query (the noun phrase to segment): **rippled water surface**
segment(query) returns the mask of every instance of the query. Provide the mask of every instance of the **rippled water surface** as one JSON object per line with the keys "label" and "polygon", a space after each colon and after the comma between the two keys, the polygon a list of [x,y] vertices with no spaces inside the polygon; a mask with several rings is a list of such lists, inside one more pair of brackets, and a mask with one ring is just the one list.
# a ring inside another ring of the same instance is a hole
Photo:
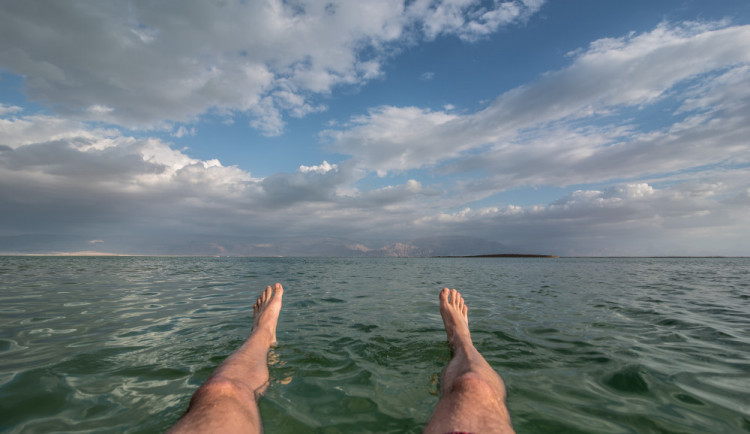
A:
{"label": "rippled water surface", "polygon": [[437,295],[442,286],[456,287],[465,294],[474,344],[506,381],[510,414],[518,433],[577,432],[605,433],[634,432],[726,433],[750,431],[750,259],[455,259],[122,258],[0,257],[0,432],[163,432],[182,415],[192,394],[219,363],[244,341],[251,328],[253,300],[264,286],[280,280],[287,289],[278,329],[279,346],[270,355],[272,384],[260,404],[264,427],[270,433],[420,432],[436,404],[439,374],[450,356],[438,310]]}

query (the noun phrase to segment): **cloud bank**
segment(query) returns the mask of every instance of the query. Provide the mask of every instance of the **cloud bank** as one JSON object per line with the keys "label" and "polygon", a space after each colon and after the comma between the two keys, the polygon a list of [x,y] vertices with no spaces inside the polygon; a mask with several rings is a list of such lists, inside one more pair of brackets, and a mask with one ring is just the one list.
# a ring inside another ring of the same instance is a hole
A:
{"label": "cloud bank", "polygon": [[[750,27],[724,23],[665,23],[648,32],[598,40],[568,56],[569,65],[503,93],[475,113],[410,106],[381,106],[352,117],[346,124],[320,132],[326,147],[344,156],[342,162],[300,165],[297,171],[258,177],[238,167],[194,158],[161,139],[127,133],[123,128],[171,128],[211,112],[230,118],[243,115],[269,135],[282,132],[285,116],[301,116],[324,109],[318,98],[343,85],[360,85],[382,74],[382,67],[393,47],[447,35],[473,41],[510,24],[522,22],[539,9],[541,2],[495,2],[493,8],[480,8],[476,2],[418,1],[374,3],[365,15],[346,3],[311,2],[187,3],[179,8],[124,2],[74,3],[78,11],[59,3],[36,9],[31,1],[4,6],[0,21],[0,63],[25,77],[29,94],[59,109],[55,114],[28,114],[15,105],[0,105],[0,236],[8,237],[41,232],[81,236],[83,243],[135,239],[125,250],[149,244],[158,253],[171,253],[175,243],[207,245],[232,237],[249,245],[271,247],[276,239],[293,236],[342,237],[374,245],[432,235],[461,235],[493,240],[539,253],[568,254],[746,254],[750,235],[750,45]],[[548,203],[518,205],[501,199],[506,191],[543,187],[568,187],[572,191]],[[65,26],[79,44],[47,45],[42,26]],[[189,134],[190,128],[174,128],[174,136]],[[214,243],[216,252],[233,253],[222,244]],[[92,32],[103,38],[82,38]]]}
{"label": "cloud bank", "polygon": [[114,2],[49,2],[30,0],[6,4],[0,10],[0,65],[27,78],[25,83],[29,96],[69,116],[135,128],[180,128],[174,125],[191,122],[206,114],[244,118],[267,135],[282,134],[287,116],[298,117],[327,109],[319,99],[341,86],[357,86],[382,75],[382,65],[401,47],[447,34],[474,41],[495,31],[500,27],[524,21],[541,7],[542,0],[494,2],[443,0],[343,2],[324,0],[284,0],[207,2],[198,0],[153,2],[122,1]]}

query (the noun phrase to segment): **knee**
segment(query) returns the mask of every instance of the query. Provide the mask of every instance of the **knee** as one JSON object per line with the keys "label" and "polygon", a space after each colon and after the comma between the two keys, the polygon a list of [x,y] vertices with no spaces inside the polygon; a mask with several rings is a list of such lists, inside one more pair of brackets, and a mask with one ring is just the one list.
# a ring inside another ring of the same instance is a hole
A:
{"label": "knee", "polygon": [[505,389],[504,384],[491,381],[475,373],[470,372],[459,376],[453,380],[450,389],[450,393],[463,394],[469,394],[473,396],[489,400],[496,400],[505,401]]}
{"label": "knee", "polygon": [[198,405],[198,404],[215,402],[224,399],[230,399],[235,400],[239,398],[241,392],[236,384],[230,380],[220,377],[214,377],[206,381],[194,394],[191,400],[190,406]]}

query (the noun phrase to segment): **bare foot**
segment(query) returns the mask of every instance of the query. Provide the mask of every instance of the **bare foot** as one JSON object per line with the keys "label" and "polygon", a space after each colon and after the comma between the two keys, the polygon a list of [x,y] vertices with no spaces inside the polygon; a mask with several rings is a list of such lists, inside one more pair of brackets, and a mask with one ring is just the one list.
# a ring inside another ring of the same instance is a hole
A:
{"label": "bare foot", "polygon": [[267,286],[254,305],[254,320],[252,330],[252,335],[261,330],[268,331],[270,339],[269,345],[276,345],[276,328],[282,304],[283,287],[280,283],[276,283],[273,288],[271,286]]}
{"label": "bare foot", "polygon": [[455,289],[450,290],[447,288],[443,288],[440,293],[439,297],[440,301],[440,311],[445,327],[449,342],[454,349],[460,344],[471,344],[471,341],[468,324],[468,309],[461,294]]}

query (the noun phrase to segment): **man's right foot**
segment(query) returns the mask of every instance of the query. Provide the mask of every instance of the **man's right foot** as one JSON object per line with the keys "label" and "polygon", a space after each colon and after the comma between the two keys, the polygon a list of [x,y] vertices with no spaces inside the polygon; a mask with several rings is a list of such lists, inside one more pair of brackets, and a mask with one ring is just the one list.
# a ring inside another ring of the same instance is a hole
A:
{"label": "man's right foot", "polygon": [[454,289],[443,288],[440,293],[439,297],[440,301],[440,311],[445,327],[449,342],[454,349],[460,344],[471,344],[470,334],[468,324],[468,309],[460,293]]}
{"label": "man's right foot", "polygon": [[274,345],[276,342],[276,328],[282,304],[283,287],[280,283],[276,283],[273,288],[269,285],[258,298],[254,306],[254,320],[252,329],[252,333],[255,333],[259,330],[267,330],[270,334],[270,338],[269,345]]}

